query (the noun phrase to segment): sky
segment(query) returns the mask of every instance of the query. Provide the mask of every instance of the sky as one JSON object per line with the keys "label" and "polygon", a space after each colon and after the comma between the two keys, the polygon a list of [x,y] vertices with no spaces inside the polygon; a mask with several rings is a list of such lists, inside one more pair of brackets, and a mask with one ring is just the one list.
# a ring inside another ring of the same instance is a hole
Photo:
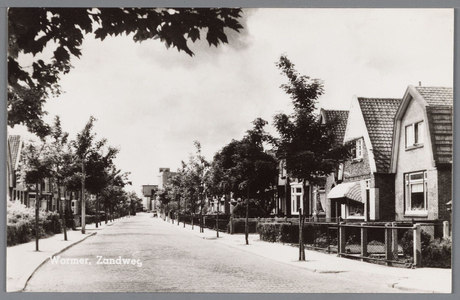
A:
{"label": "sky", "polygon": [[[211,48],[204,39],[189,46],[196,55],[192,57],[175,49],[168,49],[158,39],[135,43],[130,36],[110,37],[101,42],[92,35],[87,35],[82,46],[82,57],[72,59],[73,68],[70,73],[61,77],[60,85],[65,93],[46,102],[45,109],[49,114],[44,118],[51,123],[55,115],[60,115],[63,128],[73,139],[93,115],[97,120],[94,129],[98,138],[107,138],[108,144],[120,148],[115,164],[124,172],[131,172],[130,179],[134,184],[127,189],[140,193],[141,185],[156,184],[159,167],[169,167],[174,172],[195,150],[193,142],[198,140],[207,159],[212,160],[213,155],[233,139],[241,139],[252,126],[251,121],[260,117],[270,122],[267,131],[277,134],[271,125],[274,115],[281,112],[290,113],[292,109],[290,98],[279,88],[286,80],[275,65],[281,55],[287,55],[301,74],[324,81],[325,93],[319,101],[318,107],[348,110],[353,96],[392,98],[402,98],[408,85],[437,86],[453,87],[453,9],[295,9],[265,8],[261,9],[244,9],[241,21],[244,28],[240,33],[228,32],[230,43]],[[25,140],[31,137],[21,126],[8,130],[12,134],[21,134]],[[30,62],[30,57],[23,56],[24,65]]]}

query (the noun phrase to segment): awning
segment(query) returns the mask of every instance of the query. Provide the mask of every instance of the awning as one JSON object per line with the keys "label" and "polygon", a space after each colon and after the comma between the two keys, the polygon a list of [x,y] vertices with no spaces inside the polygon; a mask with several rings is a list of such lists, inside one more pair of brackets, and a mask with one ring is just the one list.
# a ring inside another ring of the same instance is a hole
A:
{"label": "awning", "polygon": [[338,185],[331,190],[328,195],[329,200],[330,199],[343,198],[347,198],[355,201],[362,202],[363,202],[361,194],[361,186],[360,182],[346,182],[348,183],[343,183]]}

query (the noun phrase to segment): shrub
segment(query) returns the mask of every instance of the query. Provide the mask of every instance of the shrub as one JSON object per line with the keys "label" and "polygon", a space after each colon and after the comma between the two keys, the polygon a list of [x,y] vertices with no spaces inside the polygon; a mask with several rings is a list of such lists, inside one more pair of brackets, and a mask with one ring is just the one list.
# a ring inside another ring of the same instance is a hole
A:
{"label": "shrub", "polygon": [[[12,202],[9,201],[7,205],[7,246],[11,246],[17,244],[29,242],[33,236],[35,236],[35,208],[28,208],[18,201]],[[39,238],[62,232],[58,214],[54,212],[46,212],[40,209],[39,214]]]}
{"label": "shrub", "polygon": [[452,241],[450,238],[446,239],[442,239],[438,238],[430,242],[426,248],[424,252],[422,249],[422,265],[425,267],[450,268],[451,268],[451,261]]}
{"label": "shrub", "polygon": [[[413,230],[407,230],[404,234],[401,240],[401,244],[403,251],[404,255],[407,257],[412,257],[413,255]],[[422,254],[423,256],[424,249],[426,249],[430,243],[431,237],[430,235],[423,230],[421,232],[421,240]]]}
{"label": "shrub", "polygon": [[[264,217],[268,216],[268,214],[258,202],[250,198],[249,203],[249,218]],[[235,207],[233,211],[233,215],[236,217],[246,217],[246,201],[245,201],[238,203]]]}
{"label": "shrub", "polygon": [[[421,247],[422,265],[425,267],[451,268],[451,255],[452,243],[451,239],[437,239],[431,240],[431,235],[422,230],[421,233]],[[402,248],[405,256],[408,257],[413,257],[413,235],[412,230],[408,230],[404,235],[401,241]]]}
{"label": "shrub", "polygon": [[[260,234],[260,239],[264,241],[272,242],[293,243],[299,243],[299,224],[283,223],[259,223],[256,231]],[[307,235],[311,232],[306,228],[303,232],[305,242],[307,239]]]}
{"label": "shrub", "polygon": [[[241,219],[239,220],[234,220],[233,223],[233,233],[245,233],[245,220],[241,220]],[[256,233],[257,231],[257,222],[253,221],[249,221],[249,233]],[[230,221],[228,225],[229,227],[230,225]]]}

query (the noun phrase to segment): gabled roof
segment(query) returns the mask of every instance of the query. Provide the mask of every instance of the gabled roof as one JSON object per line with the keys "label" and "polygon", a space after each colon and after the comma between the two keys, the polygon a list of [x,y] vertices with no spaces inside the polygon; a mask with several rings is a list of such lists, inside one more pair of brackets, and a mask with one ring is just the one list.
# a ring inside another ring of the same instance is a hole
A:
{"label": "gabled roof", "polygon": [[391,154],[393,135],[394,121],[395,115],[401,102],[401,99],[385,98],[371,98],[357,97],[372,146],[372,151],[375,159],[376,171],[380,173],[384,173],[389,172],[391,158]]}
{"label": "gabled roof", "polygon": [[335,136],[335,140],[336,144],[343,144],[343,141],[347,124],[348,117],[349,111],[347,110],[328,110],[322,109],[322,116],[324,116],[324,119],[325,123],[333,121],[337,122],[334,130]]}
{"label": "gabled roof", "polygon": [[21,139],[19,135],[9,135],[8,137],[8,141],[10,145],[11,160],[14,170],[16,170],[19,162],[20,157],[21,145]]}
{"label": "gabled roof", "polygon": [[[408,86],[402,101],[401,105],[396,114],[395,121],[398,127],[402,119],[405,114],[410,102],[413,100],[426,110],[426,116],[428,123],[430,141],[432,150],[432,159],[437,164],[452,163],[453,141],[453,89],[448,87],[420,87]],[[396,168],[398,156],[398,148],[395,146],[392,162],[392,172],[396,172]],[[399,142],[399,137],[401,129],[396,130],[395,144]]]}
{"label": "gabled roof", "polygon": [[453,89],[446,87],[421,87],[419,86],[415,88],[430,106],[453,106]]}

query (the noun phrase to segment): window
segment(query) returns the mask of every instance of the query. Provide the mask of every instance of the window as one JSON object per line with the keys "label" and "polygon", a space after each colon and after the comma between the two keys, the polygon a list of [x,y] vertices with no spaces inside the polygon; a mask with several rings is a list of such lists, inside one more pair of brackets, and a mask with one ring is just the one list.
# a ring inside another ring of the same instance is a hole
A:
{"label": "window", "polygon": [[357,140],[356,141],[356,147],[355,145],[356,149],[355,158],[358,159],[363,157],[363,139],[361,138]]}
{"label": "window", "polygon": [[417,122],[419,123],[414,123],[409,125],[405,127],[405,147],[408,148],[416,146],[423,145],[423,122]]}
{"label": "window", "polygon": [[301,186],[299,187],[292,187],[291,190],[291,213],[294,214],[298,214],[298,210],[299,208],[303,208],[302,201],[303,195],[302,188]]}
{"label": "window", "polygon": [[405,174],[405,197],[406,213],[417,212],[426,212],[427,208],[427,172],[417,172],[415,173]]}
{"label": "window", "polygon": [[348,204],[348,208],[349,216],[352,217],[363,217],[364,215],[364,203],[359,202],[351,200],[350,200]]}

